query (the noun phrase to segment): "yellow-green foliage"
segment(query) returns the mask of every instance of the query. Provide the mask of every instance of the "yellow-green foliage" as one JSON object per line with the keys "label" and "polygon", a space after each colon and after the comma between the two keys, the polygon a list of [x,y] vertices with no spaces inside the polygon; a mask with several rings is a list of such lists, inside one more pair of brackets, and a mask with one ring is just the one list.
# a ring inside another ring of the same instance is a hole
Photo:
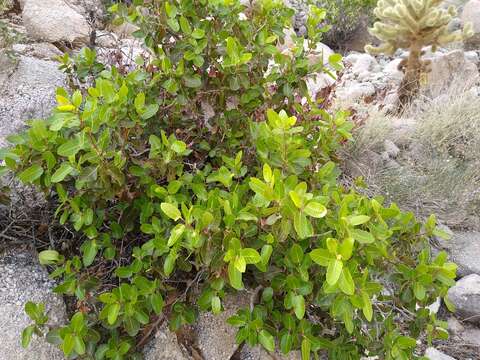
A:
{"label": "yellow-green foliage", "polygon": [[451,21],[456,15],[456,10],[454,6],[451,6],[447,9],[441,7],[442,0],[380,0],[375,8],[374,13],[379,19],[370,30],[370,33],[375,36],[383,42],[380,46],[376,47],[369,45],[366,46],[366,51],[370,53],[379,53],[392,54],[399,48],[408,48],[414,43],[421,47],[431,45],[434,50],[437,46],[441,46],[454,41],[460,41],[473,35],[473,29],[472,24],[465,24],[464,29],[451,32],[448,26]]}

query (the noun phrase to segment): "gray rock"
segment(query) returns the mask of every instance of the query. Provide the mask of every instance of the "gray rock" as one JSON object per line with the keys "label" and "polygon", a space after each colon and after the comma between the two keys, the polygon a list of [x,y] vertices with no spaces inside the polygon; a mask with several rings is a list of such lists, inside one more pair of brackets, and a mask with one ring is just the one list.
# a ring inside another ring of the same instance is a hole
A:
{"label": "gray rock", "polygon": [[30,253],[20,249],[13,249],[0,256],[0,360],[59,360],[64,359],[62,352],[45,341],[34,336],[30,345],[27,349],[23,349],[20,343],[21,333],[26,326],[30,325],[31,321],[25,313],[24,308],[25,303],[29,301],[45,303],[50,325],[62,325],[66,320],[66,310],[62,298],[52,292],[53,282],[49,280],[46,270],[31,259],[37,258]]}
{"label": "gray rock", "polygon": [[368,54],[359,53],[361,54],[356,54],[355,58],[347,57],[344,61],[351,61],[352,66],[350,71],[354,74],[358,75],[367,72],[375,72],[380,70],[380,66],[374,57]]}
{"label": "gray rock", "polygon": [[384,147],[385,151],[391,159],[392,158],[397,158],[400,152],[400,149],[396,146],[395,142],[394,144],[391,140],[386,139],[384,142]]}
{"label": "gray rock", "polygon": [[154,339],[145,347],[144,352],[144,356],[145,360],[191,360],[191,359],[186,350],[178,343],[177,338],[175,333],[171,332],[166,324],[163,324],[160,328],[155,335]]}
{"label": "gray rock", "polygon": [[431,59],[431,70],[427,75],[427,85],[425,89],[426,93],[433,96],[438,96],[444,93],[445,89],[449,88],[453,86],[466,90],[470,88],[480,81],[480,75],[476,64],[468,60],[462,50],[454,50],[445,54],[435,54]]}
{"label": "gray rock", "polygon": [[[214,315],[209,312],[201,313],[193,329],[191,334],[194,338],[195,346],[195,350],[202,354],[204,359],[213,360],[219,360],[230,359],[237,350],[238,346],[235,340],[237,329],[227,324],[226,320],[240,309],[249,305],[249,295],[244,293],[239,293],[235,295],[228,295],[223,302],[224,310],[220,315]],[[176,334],[170,331],[165,323],[156,334],[154,339],[150,342],[144,351],[145,360],[190,360],[197,357],[191,356],[189,352],[178,340]]]}
{"label": "gray rock", "polygon": [[195,328],[197,334],[198,346],[202,353],[205,359],[214,360],[220,360],[229,359],[234,354],[238,347],[235,340],[237,329],[228,324],[226,320],[237,312],[241,308],[249,306],[249,296],[241,293],[233,295],[228,295],[223,302],[224,310],[220,315],[214,315],[210,312],[205,312],[200,315]]}
{"label": "gray rock", "polygon": [[52,44],[43,42],[44,43],[20,44],[14,44],[11,49],[17,54],[24,55],[29,57],[33,57],[44,60],[54,60],[57,56],[61,56],[63,53],[56,47]]}
{"label": "gray rock", "polygon": [[29,36],[34,39],[51,43],[58,42],[67,42],[75,45],[79,45],[87,43],[89,39],[90,27],[85,17],[68,4],[62,0],[23,0],[23,6],[22,17]]}
{"label": "gray rock", "polygon": [[47,116],[55,105],[55,88],[65,85],[65,76],[57,67],[57,63],[21,56],[15,70],[0,86],[0,148],[7,145],[6,137],[10,134],[17,132],[23,128],[26,120],[34,118],[43,118]]}
{"label": "gray rock", "polygon": [[448,298],[455,306],[456,310],[456,314],[466,321],[474,323],[480,324],[480,275],[475,274],[471,274],[457,281],[456,285],[449,289],[448,294]]}
{"label": "gray rock", "polygon": [[437,239],[441,249],[447,251],[450,260],[454,262],[458,265],[457,276],[462,277],[472,274],[476,274],[480,275],[480,233],[476,232],[461,232],[452,234],[451,240]]}
{"label": "gray rock", "polygon": [[367,96],[375,95],[375,88],[372,84],[368,82],[360,83],[353,81],[348,81],[340,88],[336,90],[337,98],[342,101],[349,103],[354,102],[363,98]]}
{"label": "gray rock", "polygon": [[455,358],[451,357],[452,356],[447,355],[440,351],[432,347],[430,347],[426,349],[425,356],[431,360],[455,360]]}

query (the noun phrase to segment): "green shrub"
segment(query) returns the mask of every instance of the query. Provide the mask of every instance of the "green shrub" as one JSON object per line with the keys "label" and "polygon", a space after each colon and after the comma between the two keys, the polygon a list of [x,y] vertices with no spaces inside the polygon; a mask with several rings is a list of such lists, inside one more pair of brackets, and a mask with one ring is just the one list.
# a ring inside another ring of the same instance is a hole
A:
{"label": "green shrub", "polygon": [[[367,353],[390,359],[413,359],[417,336],[426,330],[429,338],[446,335],[445,326],[425,307],[439,296],[443,298],[454,281],[456,265],[446,262],[445,252],[431,260],[427,237],[438,233],[433,216],[422,226],[411,213],[403,213],[394,205],[383,207],[381,198],[370,199],[338,184],[335,152],[350,136],[351,125],[346,113],[328,114],[309,99],[304,79],[322,70],[323,63],[311,64],[301,38],[291,55],[282,55],[277,48],[293,14],[280,3],[266,0],[247,10],[235,0],[135,2],[134,7],[114,6],[111,11],[140,25],[138,33],[150,50],[150,59],[137,59],[138,69],[126,74],[115,68],[101,71],[93,87],[69,95],[63,88],[57,91],[58,106],[48,120],[32,120],[26,133],[10,137],[14,146],[3,154],[6,166],[16,172],[21,180],[35,184],[58,203],[57,215],[61,223],[69,223],[84,236],[84,242],[71,249],[72,258],[51,249],[40,252],[40,263],[53,267],[52,277],[61,281],[54,291],[74,299],[77,306],[67,326],[50,328],[41,305],[28,303],[25,310],[35,322],[23,332],[23,342],[26,347],[33,333],[46,334],[47,340],[61,347],[68,358],[99,359],[138,359],[147,335],[167,316],[172,331],[194,322],[198,311],[222,312],[222,300],[227,292],[256,287],[260,296],[228,321],[239,328],[236,341],[263,345],[268,351],[300,349],[304,360],[324,349],[332,359],[357,359]],[[318,27],[321,11],[317,10],[309,22],[311,33]],[[331,66],[338,66],[339,56],[331,56]],[[309,45],[314,48],[318,38],[310,36]]]}
{"label": "green shrub", "polygon": [[326,44],[334,48],[342,48],[342,45],[354,36],[360,29],[370,25],[373,21],[373,8],[375,7],[377,0],[323,0],[318,3],[318,6],[324,8],[327,12],[326,23],[332,28],[325,34],[324,41]]}

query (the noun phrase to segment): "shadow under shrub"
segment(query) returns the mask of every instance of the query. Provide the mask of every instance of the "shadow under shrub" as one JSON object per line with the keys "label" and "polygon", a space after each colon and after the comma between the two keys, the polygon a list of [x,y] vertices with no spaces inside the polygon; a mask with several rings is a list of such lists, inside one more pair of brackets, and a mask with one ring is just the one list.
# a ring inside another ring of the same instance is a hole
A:
{"label": "shadow under shrub", "polygon": [[[427,237],[443,233],[435,227],[434,215],[423,225],[410,213],[401,212],[396,205],[385,206],[381,198],[371,199],[339,184],[335,153],[350,136],[351,125],[345,112],[328,113],[309,98],[304,80],[323,70],[323,63],[309,61],[308,55],[320,39],[320,33],[308,40],[294,39],[295,46],[287,56],[276,48],[283,40],[293,12],[278,2],[263,1],[248,9],[235,1],[183,1],[134,2],[134,6],[114,5],[111,9],[119,18],[134,21],[140,28],[135,35],[145,40],[151,59],[137,58],[138,69],[126,74],[113,67],[99,73],[94,86],[68,94],[63,88],[57,91],[58,106],[47,120],[33,120],[26,132],[9,138],[14,145],[2,155],[6,164],[22,181],[35,184],[59,204],[56,215],[61,223],[69,223],[86,238],[73,257],[65,257],[60,248],[41,251],[39,260],[52,268],[51,276],[61,281],[55,291],[75,300],[76,307],[69,323],[62,328],[51,328],[40,304],[27,303],[26,310],[34,322],[22,334],[25,347],[34,333],[61,347],[68,358],[139,359],[143,345],[166,318],[174,331],[194,321],[198,311],[221,312],[225,293],[250,287],[258,289],[259,298],[228,321],[239,329],[236,340],[253,346],[259,343],[269,351],[301,349],[303,359],[327,350],[331,359],[357,359],[367,353],[390,359],[416,359],[416,338],[426,332],[428,339],[447,336],[445,326],[426,307],[438,297],[444,297],[455,278],[456,265],[446,262],[445,252],[431,259]],[[340,56],[330,57],[331,67],[339,67]],[[314,17],[309,21],[310,33],[319,26]]]}

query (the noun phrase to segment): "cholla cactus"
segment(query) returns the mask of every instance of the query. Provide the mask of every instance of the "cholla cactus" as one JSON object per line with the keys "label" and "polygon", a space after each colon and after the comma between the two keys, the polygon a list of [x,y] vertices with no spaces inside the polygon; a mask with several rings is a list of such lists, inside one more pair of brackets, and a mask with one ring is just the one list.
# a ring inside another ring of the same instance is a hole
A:
{"label": "cholla cactus", "polygon": [[383,42],[380,46],[376,47],[369,45],[365,46],[366,51],[373,54],[383,53],[390,55],[400,48],[409,49],[409,58],[402,64],[405,75],[399,90],[399,96],[400,108],[407,104],[419,92],[421,75],[428,69],[428,62],[422,61],[421,57],[423,47],[431,45],[434,52],[438,46],[443,46],[451,42],[463,40],[473,35],[473,24],[465,24],[463,30],[449,31],[449,25],[456,13],[455,7],[451,6],[447,9],[441,6],[442,0],[379,0],[374,12],[379,19],[370,30],[371,34],[375,36]]}

